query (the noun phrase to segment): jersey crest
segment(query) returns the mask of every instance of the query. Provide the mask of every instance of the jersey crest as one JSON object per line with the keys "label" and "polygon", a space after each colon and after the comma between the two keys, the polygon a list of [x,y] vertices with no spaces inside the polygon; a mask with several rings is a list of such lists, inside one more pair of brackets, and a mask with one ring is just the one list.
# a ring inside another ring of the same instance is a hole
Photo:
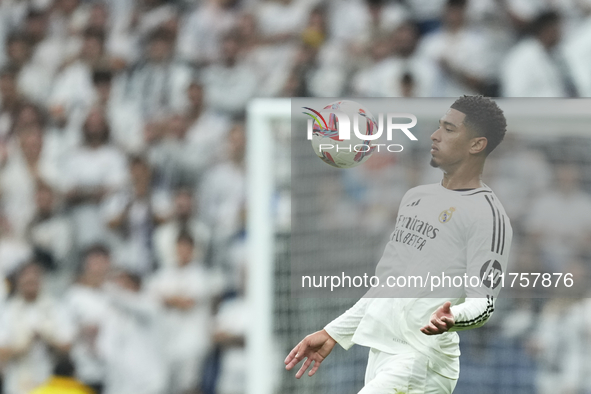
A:
{"label": "jersey crest", "polygon": [[453,213],[456,209],[454,207],[450,207],[449,209],[442,211],[440,215],[439,216],[439,221],[442,223],[446,223],[450,221],[452,217]]}

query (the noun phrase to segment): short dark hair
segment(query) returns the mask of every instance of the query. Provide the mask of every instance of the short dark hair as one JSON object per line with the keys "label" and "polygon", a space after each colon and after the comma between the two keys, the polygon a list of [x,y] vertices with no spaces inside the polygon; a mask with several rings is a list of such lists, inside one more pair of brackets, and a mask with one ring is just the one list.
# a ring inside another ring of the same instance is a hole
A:
{"label": "short dark hair", "polygon": [[[102,117],[103,125],[103,135],[101,140],[102,144],[108,144],[110,140],[111,136],[111,128],[109,122],[109,120],[106,115],[104,109],[98,109]],[[87,131],[89,126],[88,125],[89,120],[90,116],[90,111],[87,115],[82,127],[83,133],[83,140],[84,144],[88,144],[89,140]]]}
{"label": "short dark hair", "polygon": [[465,8],[467,4],[467,0],[448,0],[446,4],[447,7],[452,7]]}
{"label": "short dark hair", "polygon": [[62,355],[57,359],[53,369],[53,375],[63,377],[73,377],[75,374],[75,367],[70,358],[66,355]]}
{"label": "short dark hair", "polygon": [[402,75],[401,79],[401,83],[406,84],[410,84],[414,83],[414,78],[411,72],[406,72]]}
{"label": "short dark hair", "polygon": [[138,288],[139,289],[141,289],[143,281],[142,276],[138,273],[135,272],[130,269],[125,269],[121,271],[121,275],[125,276],[128,280],[132,282],[132,284]]}
{"label": "short dark hair", "polygon": [[0,70],[0,78],[7,77],[15,81],[19,73],[19,68],[13,65],[9,65],[2,67]]}
{"label": "short dark hair", "polygon": [[95,39],[99,41],[103,44],[105,40],[105,33],[102,29],[90,27],[84,30],[83,35],[84,39]]}
{"label": "short dark hair", "polygon": [[541,33],[546,28],[560,22],[561,18],[558,12],[551,10],[543,12],[536,17],[530,24],[529,29],[532,34],[537,35]]}
{"label": "short dark hair", "polygon": [[107,69],[95,69],[92,74],[93,84],[98,85],[96,84],[107,83],[111,83],[113,76],[113,74],[111,70]]}
{"label": "short dark hair", "polygon": [[110,257],[110,251],[108,247],[104,244],[100,243],[96,243],[89,246],[84,250],[83,255],[85,259],[89,256],[97,254],[102,255],[108,257]]}
{"label": "short dark hair", "polygon": [[47,16],[47,12],[45,12],[41,10],[31,9],[29,9],[25,17],[27,18],[25,19],[32,19],[43,18]]}
{"label": "short dark hair", "polygon": [[480,95],[472,96],[465,95],[459,98],[452,104],[450,108],[455,109],[465,114],[464,124],[478,135],[487,138],[486,154],[488,154],[494,150],[503,139],[506,132],[507,123],[503,112],[492,99]]}
{"label": "short dark hair", "polygon": [[31,41],[29,36],[22,32],[16,31],[17,32],[12,32],[7,35],[6,42],[7,46],[15,42],[22,42],[30,46],[31,45]]}
{"label": "short dark hair", "polygon": [[151,170],[151,166],[150,163],[148,159],[145,155],[141,154],[133,154],[129,156],[129,164],[130,166],[141,165],[146,167]]}
{"label": "short dark hair", "polygon": [[195,246],[195,241],[191,234],[187,231],[181,231],[177,238],[177,244],[183,242],[185,242],[190,244],[193,246]]}
{"label": "short dark hair", "polygon": [[148,43],[152,43],[156,41],[161,41],[172,42],[176,39],[174,33],[164,28],[158,28],[151,32],[148,36]]}

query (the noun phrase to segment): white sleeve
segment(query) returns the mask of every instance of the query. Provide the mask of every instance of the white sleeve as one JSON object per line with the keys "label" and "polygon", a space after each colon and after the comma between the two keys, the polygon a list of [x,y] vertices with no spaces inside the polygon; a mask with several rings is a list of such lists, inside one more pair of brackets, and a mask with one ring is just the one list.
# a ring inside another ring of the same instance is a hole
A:
{"label": "white sleeve", "polygon": [[104,221],[108,222],[116,218],[124,212],[127,205],[131,199],[129,194],[121,191],[117,191],[107,196],[102,204],[101,208],[101,212],[103,216]]}
{"label": "white sleeve", "polygon": [[485,298],[467,298],[463,303],[450,307],[456,324],[448,331],[458,331],[481,327],[486,323],[494,311],[494,305],[495,301],[492,296]]}
{"label": "white sleeve", "polygon": [[63,305],[56,305],[55,313],[56,315],[56,325],[53,330],[55,330],[53,334],[56,341],[57,341],[61,344],[69,344],[73,342],[77,334],[77,329],[74,318],[68,309]]}
{"label": "white sleeve", "polygon": [[501,274],[506,274],[508,259],[512,236],[512,229],[508,218],[492,195],[486,195],[486,210],[479,217],[475,219],[469,231],[466,242],[467,262],[467,273],[468,277],[476,276],[481,280],[481,285],[475,287],[465,286],[466,297],[463,303],[452,306],[451,311],[454,316],[455,324],[451,331],[456,331],[479,327],[485,324],[494,311],[494,303],[500,292],[502,285]]}
{"label": "white sleeve", "polygon": [[109,284],[105,286],[106,292],[113,306],[115,307],[124,313],[145,319],[153,319],[158,317],[158,301],[149,295],[149,294],[141,292],[136,293],[118,287],[115,285]]}
{"label": "white sleeve", "polygon": [[116,148],[113,148],[113,150],[111,153],[110,165],[109,169],[105,173],[105,179],[104,186],[117,190],[123,187],[129,180],[129,170],[125,156]]}
{"label": "white sleeve", "polygon": [[369,298],[361,298],[355,305],[324,327],[325,331],[346,350],[353,346],[352,338],[360,322],[363,317],[368,306],[373,300]]}

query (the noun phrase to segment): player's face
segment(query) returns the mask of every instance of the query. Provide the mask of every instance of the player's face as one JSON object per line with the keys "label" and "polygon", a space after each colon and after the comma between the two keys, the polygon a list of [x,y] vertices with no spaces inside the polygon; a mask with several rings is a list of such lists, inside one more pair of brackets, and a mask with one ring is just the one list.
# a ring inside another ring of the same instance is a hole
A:
{"label": "player's face", "polygon": [[465,114],[457,110],[450,108],[439,121],[439,128],[431,135],[432,145],[431,153],[432,157],[430,162],[431,166],[441,168],[444,170],[452,169],[460,164],[464,159],[468,157],[471,144],[472,136],[471,132],[467,129],[463,122],[465,118]]}

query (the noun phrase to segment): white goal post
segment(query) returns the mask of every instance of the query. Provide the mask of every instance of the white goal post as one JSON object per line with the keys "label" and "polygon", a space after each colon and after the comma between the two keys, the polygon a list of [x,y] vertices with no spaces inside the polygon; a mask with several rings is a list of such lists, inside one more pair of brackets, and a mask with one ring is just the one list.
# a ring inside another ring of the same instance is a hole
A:
{"label": "white goal post", "polygon": [[246,295],[249,312],[249,323],[246,338],[247,363],[246,368],[247,385],[245,394],[272,394],[275,390],[273,375],[268,363],[276,361],[273,355],[277,352],[274,347],[272,331],[274,242],[274,221],[272,209],[275,176],[274,172],[273,135],[272,120],[278,118],[289,119],[291,115],[291,99],[256,99],[251,101],[247,109],[247,134],[246,165],[247,187],[247,206],[248,212],[247,227],[248,273]]}

